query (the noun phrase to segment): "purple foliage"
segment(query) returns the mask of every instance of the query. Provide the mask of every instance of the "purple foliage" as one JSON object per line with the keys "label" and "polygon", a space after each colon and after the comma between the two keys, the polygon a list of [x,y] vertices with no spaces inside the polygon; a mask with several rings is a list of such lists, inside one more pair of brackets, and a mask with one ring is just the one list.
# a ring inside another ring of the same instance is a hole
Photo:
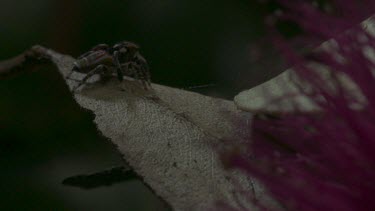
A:
{"label": "purple foliage", "polygon": [[[373,73],[375,65],[363,52],[363,47],[370,47],[375,49],[375,39],[358,24],[375,11],[375,0],[332,0],[336,12],[329,14],[315,8],[308,1],[294,0],[296,1],[278,0],[285,10],[278,18],[284,20],[291,20],[297,23],[308,35],[320,40],[334,39],[337,47],[329,50],[319,50],[303,56],[292,49],[290,44],[279,35],[273,34],[275,44],[290,63],[299,79],[309,84],[313,88],[307,91],[301,88],[302,93],[310,98],[321,108],[321,112],[313,113],[306,113],[300,112],[279,114],[275,116],[265,115],[257,115],[253,122],[252,129],[252,143],[248,144],[246,153],[233,153],[230,159],[225,156],[225,162],[234,168],[240,168],[250,175],[259,179],[268,189],[273,196],[289,210],[315,211],[338,210],[342,211],[363,210],[375,210],[375,142],[375,79]],[[347,75],[358,87],[358,91],[365,100],[360,100],[349,93],[345,86],[338,78],[342,74]],[[310,62],[318,62],[327,67],[331,73],[331,81],[329,85],[315,69],[307,65]],[[337,55],[344,59],[337,60]],[[357,107],[353,108],[354,103]]]}

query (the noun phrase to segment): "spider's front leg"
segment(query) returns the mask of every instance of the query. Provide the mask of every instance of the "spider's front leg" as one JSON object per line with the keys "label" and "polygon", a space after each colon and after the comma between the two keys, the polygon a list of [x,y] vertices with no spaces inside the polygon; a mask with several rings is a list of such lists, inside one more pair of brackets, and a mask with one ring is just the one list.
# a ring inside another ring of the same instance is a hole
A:
{"label": "spider's front leg", "polygon": [[135,72],[137,79],[141,80],[146,89],[149,89],[147,88],[151,87],[151,78],[148,64],[146,60],[140,53],[137,53],[135,56],[135,63],[136,65]]}
{"label": "spider's front leg", "polygon": [[119,56],[120,58],[120,53],[119,51],[115,51],[114,54],[114,63],[116,68],[118,80],[121,81],[123,81],[123,79],[124,73],[123,75],[124,70],[120,63],[119,59],[120,60]]}
{"label": "spider's front leg", "polygon": [[79,81],[78,85],[77,86],[73,88],[73,92],[74,92],[80,87],[85,84],[87,80],[91,77],[96,74],[99,74],[104,75],[107,71],[108,73],[108,67],[104,65],[98,65],[96,68],[87,73],[85,77]]}
{"label": "spider's front leg", "polygon": [[151,86],[149,78],[149,76],[143,67],[135,62],[128,62],[124,64],[122,64],[123,69],[127,72],[124,73],[128,76],[132,77],[137,80],[141,82],[145,90],[148,90]]}
{"label": "spider's front leg", "polygon": [[147,62],[144,58],[144,57],[139,54],[137,56],[138,60],[137,58],[137,64],[138,62],[141,68],[142,77],[144,78],[144,81],[146,81],[147,85],[151,87],[151,76],[149,67]]}

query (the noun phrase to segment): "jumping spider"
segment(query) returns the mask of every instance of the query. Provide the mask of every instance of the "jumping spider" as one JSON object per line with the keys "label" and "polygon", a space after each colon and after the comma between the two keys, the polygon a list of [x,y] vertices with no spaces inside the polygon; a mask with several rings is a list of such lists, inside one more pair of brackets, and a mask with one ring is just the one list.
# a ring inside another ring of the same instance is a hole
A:
{"label": "jumping spider", "polygon": [[74,72],[86,73],[86,77],[78,81],[78,85],[73,89],[75,90],[84,84],[92,76],[99,73],[102,79],[107,79],[111,77],[116,73],[118,80],[122,81],[124,75],[129,76],[141,81],[145,89],[147,89],[151,86],[149,68],[147,62],[139,52],[139,46],[131,42],[124,41],[116,44],[112,47],[110,47],[106,44],[100,44],[94,47],[89,51],[79,56],[74,64],[72,71],[68,77]]}

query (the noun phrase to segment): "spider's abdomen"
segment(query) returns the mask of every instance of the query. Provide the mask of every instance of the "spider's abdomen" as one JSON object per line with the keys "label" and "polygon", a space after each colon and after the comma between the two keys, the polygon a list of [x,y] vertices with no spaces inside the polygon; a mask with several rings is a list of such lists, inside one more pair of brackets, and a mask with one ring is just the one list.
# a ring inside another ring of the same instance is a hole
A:
{"label": "spider's abdomen", "polygon": [[74,65],[79,72],[85,72],[90,70],[94,68],[99,65],[102,65],[113,66],[114,61],[113,60],[112,56],[107,52],[103,50],[97,50],[99,51],[94,51],[90,54],[79,59],[75,62],[74,61]]}

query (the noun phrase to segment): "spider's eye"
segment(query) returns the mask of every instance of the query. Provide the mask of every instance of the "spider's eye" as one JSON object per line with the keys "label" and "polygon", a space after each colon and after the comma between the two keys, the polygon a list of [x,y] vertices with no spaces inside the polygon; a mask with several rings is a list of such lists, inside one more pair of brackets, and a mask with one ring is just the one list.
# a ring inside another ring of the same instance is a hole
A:
{"label": "spider's eye", "polygon": [[119,52],[124,53],[128,52],[127,51],[127,49],[125,48],[121,48],[120,47]]}

